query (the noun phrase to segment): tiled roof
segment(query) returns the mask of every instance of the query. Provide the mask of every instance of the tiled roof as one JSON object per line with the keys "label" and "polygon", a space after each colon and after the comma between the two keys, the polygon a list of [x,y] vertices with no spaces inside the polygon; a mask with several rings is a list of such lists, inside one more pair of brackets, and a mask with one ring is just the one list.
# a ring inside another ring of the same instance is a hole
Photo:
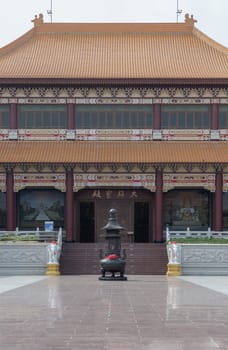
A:
{"label": "tiled roof", "polygon": [[59,142],[43,141],[2,141],[0,144],[0,163],[176,163],[183,163],[187,162],[191,163],[228,163],[228,142],[208,142],[204,141],[200,142],[180,142],[144,141],[124,141],[120,142],[96,141],[63,141]]}
{"label": "tiled roof", "polygon": [[0,78],[10,79],[128,79],[228,79],[228,49],[217,43],[195,28],[193,23],[186,21],[186,23],[97,23],[42,23],[36,26],[19,39],[0,49]]}

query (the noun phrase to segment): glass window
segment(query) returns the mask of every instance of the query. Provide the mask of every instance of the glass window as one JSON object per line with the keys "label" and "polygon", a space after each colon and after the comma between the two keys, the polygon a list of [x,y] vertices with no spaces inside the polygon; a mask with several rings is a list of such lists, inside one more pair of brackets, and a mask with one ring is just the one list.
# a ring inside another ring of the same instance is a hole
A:
{"label": "glass window", "polygon": [[[97,121],[96,114],[94,112],[90,113],[92,114],[92,122],[91,123],[92,129],[95,129],[96,127]],[[98,120],[98,124],[100,125],[100,120]]]}
{"label": "glass window", "polygon": [[113,118],[112,113],[108,112],[106,116],[107,116],[107,128],[109,129],[114,128],[114,124],[115,126]]}
{"label": "glass window", "polygon": [[193,128],[193,124],[194,114],[192,113],[187,113],[187,121],[186,126],[188,129],[192,129]]}
{"label": "glass window", "polygon": [[4,128],[8,128],[9,126],[9,116],[8,112],[3,112],[2,115],[1,127]]}
{"label": "glass window", "polygon": [[141,129],[143,129],[146,121],[147,120],[144,116],[144,113],[140,112],[138,114],[138,127]]}
{"label": "glass window", "polygon": [[43,119],[43,124],[44,128],[50,128],[52,116],[50,113],[46,112],[44,112]]}
{"label": "glass window", "polygon": [[57,128],[58,128],[58,114],[55,112],[53,112],[52,117],[52,127]]}
{"label": "glass window", "polygon": [[[195,127],[199,129],[201,128],[201,118],[202,120],[201,115],[199,112],[196,112],[195,115]],[[204,119],[205,121],[205,117],[204,115]]]}
{"label": "glass window", "polygon": [[18,110],[18,128],[36,128],[40,129],[45,128],[43,129],[54,128],[66,128],[67,124],[67,113],[66,106],[62,105],[19,105]]}
{"label": "glass window", "polygon": [[180,129],[184,129],[185,125],[185,113],[181,112],[180,112],[178,116],[178,125]]}
{"label": "glass window", "polygon": [[76,128],[80,128],[78,129],[83,128],[82,121],[82,114],[77,114],[75,122],[76,122]]}
{"label": "glass window", "polygon": [[209,110],[209,106],[205,105],[163,105],[162,108],[161,120],[162,128],[167,129],[188,129],[209,128],[210,126]]}
{"label": "glass window", "polygon": [[67,127],[67,120],[66,122],[67,117],[65,113],[64,112],[60,112],[60,123],[59,127],[64,129],[65,128]]}
{"label": "glass window", "polygon": [[[109,129],[116,128],[122,128],[126,129],[137,128],[151,128],[153,123],[152,106],[148,105],[81,105],[77,105],[76,108],[75,120],[76,122],[76,128],[81,128],[83,123],[86,125],[85,128],[105,128]],[[93,113],[93,118],[89,122],[86,118],[86,113],[90,113],[89,112]],[[83,122],[79,124],[80,117]],[[89,123],[85,122],[85,118]]]}
{"label": "glass window", "polygon": [[227,117],[225,112],[220,112],[219,119],[219,128],[223,129],[227,128]]}
{"label": "glass window", "polygon": [[129,116],[125,114],[123,114],[123,128],[126,129],[131,127],[131,124],[129,122]]}
{"label": "glass window", "polygon": [[176,118],[176,114],[175,113],[171,113],[170,118],[170,125],[171,129],[176,128],[177,122]]}
{"label": "glass window", "polygon": [[105,112],[101,112],[100,115],[100,121],[99,128],[102,129],[106,128],[105,116]]}
{"label": "glass window", "polygon": [[9,120],[10,116],[9,107],[8,105],[0,105],[0,128],[9,128]]}
{"label": "glass window", "polygon": [[27,121],[26,128],[32,128],[33,126],[33,114],[30,112],[29,112],[27,117]]}
{"label": "glass window", "polygon": [[209,113],[205,113],[203,121],[204,123],[203,124],[204,128],[208,129],[209,127],[210,129],[210,120]]}
{"label": "glass window", "polygon": [[223,129],[227,129],[228,127],[228,105],[221,105],[219,109],[219,128]]}
{"label": "glass window", "polygon": [[85,112],[84,117],[84,128],[89,128],[90,125],[89,120],[89,112]]}
{"label": "glass window", "polygon": [[116,112],[115,120],[116,124],[115,122],[116,125],[115,125],[117,129],[121,129],[122,125],[121,124],[121,118],[122,120],[121,116],[121,112]]}
{"label": "glass window", "polygon": [[152,115],[151,114],[147,112],[146,115],[146,124],[148,128],[152,128],[153,127],[152,122]]}
{"label": "glass window", "polygon": [[131,117],[130,123],[131,121],[131,126],[133,129],[137,129],[137,118],[136,114],[133,114]]}
{"label": "glass window", "polygon": [[41,114],[42,113],[38,112],[36,118],[36,127],[39,128],[37,129],[42,128],[42,119]]}
{"label": "glass window", "polygon": [[161,124],[163,129],[167,129],[169,126],[168,117],[168,113],[164,112],[162,114],[162,120]]}

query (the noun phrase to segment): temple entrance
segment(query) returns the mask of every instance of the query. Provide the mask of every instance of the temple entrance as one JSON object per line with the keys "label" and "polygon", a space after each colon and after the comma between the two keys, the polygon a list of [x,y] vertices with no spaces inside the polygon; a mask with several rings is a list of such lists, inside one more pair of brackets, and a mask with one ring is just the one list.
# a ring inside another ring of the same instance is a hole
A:
{"label": "temple entrance", "polygon": [[94,202],[80,202],[80,242],[83,243],[89,243],[94,242],[95,238],[95,234],[94,215],[95,211],[94,210]]}
{"label": "temple entrance", "polygon": [[149,242],[149,203],[147,202],[135,202],[134,205],[134,241],[138,243],[147,242]]}
{"label": "temple entrance", "polygon": [[100,229],[107,224],[107,219],[110,208],[115,208],[117,212],[118,223],[125,229],[121,233],[123,242],[128,242],[145,243],[153,241],[152,229],[153,205],[153,196],[150,191],[144,190],[118,189],[86,189],[79,192],[76,198],[76,211],[75,213],[77,222],[75,240],[82,243],[100,242],[103,240],[101,236],[102,230]]}
{"label": "temple entrance", "polygon": [[133,206],[131,202],[127,200],[123,199],[119,200],[109,200],[97,201],[96,204],[96,231],[98,235],[97,237],[97,241],[101,241],[102,239],[100,235],[101,233],[101,228],[105,226],[107,223],[107,219],[109,214],[109,210],[113,208],[117,209],[117,218],[119,223],[124,229],[121,233],[121,237],[122,241],[127,241],[128,237],[128,233],[129,231],[133,231],[133,223],[132,216]]}

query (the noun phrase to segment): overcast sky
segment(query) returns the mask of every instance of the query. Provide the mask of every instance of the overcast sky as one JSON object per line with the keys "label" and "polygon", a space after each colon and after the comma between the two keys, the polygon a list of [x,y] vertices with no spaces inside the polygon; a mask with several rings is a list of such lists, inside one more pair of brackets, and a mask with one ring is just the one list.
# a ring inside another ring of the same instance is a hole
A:
{"label": "overcast sky", "polygon": [[[53,22],[176,22],[177,0],[79,0],[52,0]],[[33,27],[32,20],[35,14],[43,13],[45,22],[50,22],[50,16],[46,13],[51,7],[51,0],[0,0],[0,47],[4,46],[17,38]],[[212,38],[228,48],[228,0],[179,0],[179,8],[182,12],[179,17],[179,21],[183,22],[185,13],[193,14],[197,21],[196,27]]]}

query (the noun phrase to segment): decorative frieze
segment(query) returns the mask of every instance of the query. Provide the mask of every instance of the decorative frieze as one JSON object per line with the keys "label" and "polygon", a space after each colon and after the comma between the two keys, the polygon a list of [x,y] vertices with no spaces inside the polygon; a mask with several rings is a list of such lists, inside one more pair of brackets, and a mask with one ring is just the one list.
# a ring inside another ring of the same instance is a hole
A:
{"label": "decorative frieze", "polygon": [[205,95],[206,89],[201,87],[200,88],[196,88],[196,91],[199,97],[203,97]]}
{"label": "decorative frieze", "polygon": [[46,87],[38,87],[37,90],[38,94],[40,97],[44,97],[46,94],[48,90]]}
{"label": "decorative frieze", "polygon": [[163,191],[166,192],[177,187],[190,188],[199,187],[204,188],[212,192],[216,191],[215,190],[215,174],[193,174],[195,173],[187,174],[180,174],[176,173],[174,174],[164,174],[163,179]]}
{"label": "decorative frieze", "polygon": [[98,97],[102,97],[104,94],[104,88],[100,87],[98,87],[94,90],[96,90],[96,93]]}
{"label": "decorative frieze", "polygon": [[143,88],[136,90],[129,89],[122,93],[118,88],[107,91],[102,88],[98,88],[94,90],[96,92],[89,96],[89,89],[83,89],[79,92],[78,90],[73,88],[62,90],[60,88],[52,89],[49,94],[46,89],[41,89],[39,93],[34,93],[33,89],[28,87],[20,90],[12,89],[11,94],[4,94],[5,90],[1,90],[0,104],[16,103],[21,104],[64,104],[68,103],[85,104],[154,104],[158,103],[167,104],[212,104],[216,103],[221,104],[228,104],[227,94],[224,89],[222,94],[215,89],[209,96],[205,95],[203,96],[193,95],[189,89],[181,90],[179,94],[175,89],[170,88],[164,91],[161,96],[161,89],[155,90],[150,90]]}
{"label": "decorative frieze", "polygon": [[96,141],[101,140],[108,140],[112,141],[121,140],[130,140],[134,141],[151,140],[153,139],[153,130],[151,129],[79,129],[75,131],[75,139],[78,140],[92,140]]}
{"label": "decorative frieze", "polygon": [[120,174],[114,173],[116,174],[74,174],[74,183],[73,187],[74,193],[86,187],[92,188],[97,187],[128,187],[139,188],[139,187],[147,189],[154,192],[155,190],[155,174],[146,175],[138,174],[132,174],[134,175],[126,174]]}
{"label": "decorative frieze", "polygon": [[119,88],[115,87],[111,87],[113,88],[110,88],[110,92],[112,97],[116,98],[119,92]]}
{"label": "decorative frieze", "polygon": [[184,97],[187,98],[189,97],[191,93],[191,89],[187,87],[183,87],[185,88],[181,89],[181,91]]}
{"label": "decorative frieze", "polygon": [[9,130],[7,129],[0,129],[0,141],[2,141],[7,140],[5,141],[9,140]]}
{"label": "decorative frieze", "polygon": [[127,98],[76,98],[75,101],[76,104],[151,104],[153,103],[153,99],[151,98],[131,98],[130,96]]}
{"label": "decorative frieze", "polygon": [[74,97],[76,89],[72,87],[68,87],[67,89],[66,87],[66,90],[68,97],[72,98],[73,97]]}
{"label": "decorative frieze", "polygon": [[172,141],[187,140],[206,141],[210,140],[211,134],[209,129],[164,129],[160,132],[162,132],[162,140],[166,140],[169,141],[174,140]]}
{"label": "decorative frieze", "polygon": [[60,174],[55,174],[55,175],[47,173],[31,173],[21,174],[15,173],[14,176],[14,191],[17,192],[27,187],[53,187],[63,192],[67,191],[66,190],[66,177],[64,173]]}
{"label": "decorative frieze", "polygon": [[30,87],[24,87],[23,90],[25,96],[28,97],[30,96],[32,92],[32,88]]}
{"label": "decorative frieze", "polygon": [[148,129],[74,129],[69,130],[63,129],[0,129],[0,141],[16,140],[29,141],[47,140],[52,141],[59,141],[74,140],[85,141],[89,140],[94,141],[104,140],[117,141],[125,140],[132,141],[144,141],[153,140],[157,141],[161,140],[166,141],[210,141],[208,140],[224,141],[228,141],[228,130],[226,129],[215,130],[203,129],[166,129],[162,130]]}
{"label": "decorative frieze", "polygon": [[90,89],[88,88],[80,88],[79,90],[81,94],[85,99],[89,94]]}
{"label": "decorative frieze", "polygon": [[19,97],[23,98],[32,96],[38,98],[48,98],[61,96],[65,98],[70,97],[78,97],[89,98],[87,97],[96,98],[107,96],[105,97],[111,96],[115,98],[117,95],[122,98],[136,98],[140,96],[142,97],[157,98],[173,98],[174,96],[178,98],[206,99],[217,98],[222,98],[228,96],[227,88],[213,87],[189,87],[191,86],[179,87],[172,86],[164,87],[157,86],[147,87],[140,87],[136,88],[131,86],[123,88],[116,86],[106,88],[103,86],[98,86],[93,88],[85,87],[79,87],[73,86],[69,87],[53,86],[44,86],[34,87],[27,85],[28,86],[20,87],[12,86],[5,88],[0,86],[1,95],[5,97],[10,97],[12,98]]}
{"label": "decorative frieze", "polygon": [[[76,192],[86,187],[94,188],[95,187],[139,187],[147,189],[153,192],[155,191],[155,174],[152,173],[118,173],[118,165],[116,169],[112,169],[113,173],[102,173],[103,167],[98,167],[100,173],[98,174],[94,173],[74,174],[74,180],[73,191]],[[175,188],[203,188],[215,193],[215,174],[209,173],[202,174],[190,173],[173,173],[171,174],[163,173],[163,193]],[[28,172],[24,173],[14,173],[14,191],[17,192],[28,187],[52,187],[64,192],[66,191],[66,177],[65,173],[49,174],[51,173],[31,173]],[[6,174],[2,173],[0,176],[0,191],[6,192]],[[228,174],[224,173],[223,176],[223,192],[228,192]],[[88,171],[88,167],[85,163],[82,171]],[[148,169],[147,165],[145,169],[139,167],[142,172],[146,171]],[[125,169],[131,171],[132,169]]]}
{"label": "decorative frieze", "polygon": [[16,97],[17,93],[17,91],[18,91],[16,87],[9,87],[8,90],[11,98],[12,97]]}
{"label": "decorative frieze", "polygon": [[21,140],[33,141],[40,140],[44,140],[57,141],[66,140],[67,138],[67,130],[63,129],[18,129],[18,139]]}
{"label": "decorative frieze", "polygon": [[66,98],[19,98],[17,101],[18,104],[66,104]]}
{"label": "decorative frieze", "polygon": [[184,98],[186,99],[180,98],[163,98],[161,101],[162,104],[196,104],[209,104],[211,103],[211,99],[207,98]]}
{"label": "decorative frieze", "polygon": [[36,141],[40,140],[57,141],[75,140],[82,141],[100,141],[104,140],[117,141],[148,141],[152,140],[157,141],[208,141],[210,140],[223,141],[228,141],[228,129],[211,130],[207,129],[165,129],[161,130],[153,129],[76,129],[32,129],[0,129],[0,141],[16,140],[29,141]]}

